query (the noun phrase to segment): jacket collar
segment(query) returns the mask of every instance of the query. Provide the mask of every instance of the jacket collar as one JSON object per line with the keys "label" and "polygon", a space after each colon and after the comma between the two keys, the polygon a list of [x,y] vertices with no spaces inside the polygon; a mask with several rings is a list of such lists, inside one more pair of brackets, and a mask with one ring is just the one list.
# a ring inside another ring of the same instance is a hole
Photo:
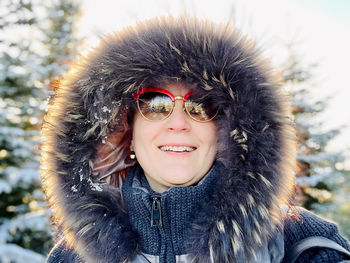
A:
{"label": "jacket collar", "polygon": [[[187,231],[190,227],[190,223],[204,204],[210,199],[216,181],[219,174],[218,165],[214,164],[208,173],[195,186],[179,187],[172,187],[166,191],[160,194],[152,190],[149,185],[141,167],[137,165],[128,173],[123,183],[122,190],[125,206],[133,229],[139,234],[140,238],[139,243],[141,251],[151,255],[171,256],[180,255],[188,253],[188,247],[185,246],[188,235]],[[171,262],[170,258],[167,262]]]}

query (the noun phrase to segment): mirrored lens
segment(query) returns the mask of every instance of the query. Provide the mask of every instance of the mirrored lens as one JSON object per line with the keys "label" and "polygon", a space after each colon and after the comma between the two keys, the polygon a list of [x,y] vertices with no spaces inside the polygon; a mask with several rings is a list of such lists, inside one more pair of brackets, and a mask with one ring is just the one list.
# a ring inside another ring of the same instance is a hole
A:
{"label": "mirrored lens", "polygon": [[212,120],[216,115],[217,111],[213,109],[211,101],[207,98],[203,98],[191,96],[186,100],[185,107],[188,114],[195,120],[203,122]]}
{"label": "mirrored lens", "polygon": [[173,107],[173,103],[171,99],[168,95],[160,93],[161,92],[147,92],[140,95],[138,101],[138,106],[141,113],[144,117],[150,120],[161,120],[166,118],[171,112]]}

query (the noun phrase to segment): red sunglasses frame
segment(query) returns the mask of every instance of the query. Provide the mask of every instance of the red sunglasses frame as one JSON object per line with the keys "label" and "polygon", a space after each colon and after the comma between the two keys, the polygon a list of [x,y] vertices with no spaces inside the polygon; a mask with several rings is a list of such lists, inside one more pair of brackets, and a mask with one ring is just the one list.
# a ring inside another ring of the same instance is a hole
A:
{"label": "red sunglasses frame", "polygon": [[165,94],[169,96],[172,100],[172,102],[175,102],[176,99],[183,99],[184,102],[186,102],[189,96],[190,96],[194,93],[192,92],[187,93],[184,97],[180,96],[176,96],[176,97],[170,92],[166,90],[157,88],[143,88],[136,94],[135,95],[135,100],[137,101],[139,98],[139,96],[145,93],[150,92],[157,92]]}
{"label": "red sunglasses frame", "polygon": [[[166,90],[157,88],[143,88],[138,92],[136,93],[134,97],[137,102],[138,102],[140,95],[141,95],[148,92],[158,92],[169,96],[174,104],[175,102],[175,100],[180,99],[184,101],[184,104],[187,100],[194,92],[192,91],[188,93],[184,96],[175,96],[170,92]],[[217,114],[217,113],[211,118],[207,120],[201,121],[202,120],[198,120],[191,116],[191,114],[187,111],[186,107],[183,107],[184,111],[186,111],[187,115],[192,119],[198,122],[208,122],[215,118]],[[138,104],[138,108],[142,116],[146,119],[152,121],[157,121],[149,119],[143,115]],[[163,120],[169,117],[172,113],[175,105],[174,105],[171,111]]]}

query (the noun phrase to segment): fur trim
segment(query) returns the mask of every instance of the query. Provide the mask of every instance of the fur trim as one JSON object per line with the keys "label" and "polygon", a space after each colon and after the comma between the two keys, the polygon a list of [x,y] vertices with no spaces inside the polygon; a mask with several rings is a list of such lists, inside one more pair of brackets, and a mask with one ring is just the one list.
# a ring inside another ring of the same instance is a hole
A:
{"label": "fur trim", "polygon": [[[123,262],[133,257],[137,244],[137,234],[133,232],[124,209],[119,186],[106,183],[93,176],[94,162],[98,157],[98,150],[109,140],[109,135],[117,133],[126,139],[120,141],[126,146],[121,151],[128,151],[130,128],[127,115],[133,110],[133,94],[141,88],[152,84],[173,81],[182,81],[193,85],[210,96],[220,111],[217,122],[218,130],[218,147],[217,160],[225,165],[214,197],[199,214],[192,227],[192,254],[195,262],[235,262],[240,253],[253,258],[255,248],[267,240],[272,229],[278,227],[280,222],[279,205],[288,201],[293,182],[292,169],[295,157],[293,130],[288,114],[288,108],[279,84],[269,69],[268,62],[263,60],[251,41],[244,37],[230,24],[218,26],[206,21],[183,17],[178,19],[168,17],[144,22],[107,37],[101,41],[101,45],[87,57],[82,59],[70,72],[52,99],[43,127],[42,166],[41,174],[49,204],[54,211],[55,221],[63,231],[68,243],[85,262]],[[129,165],[121,165],[113,176],[121,180]],[[126,154],[120,154],[116,165],[127,163]]]}

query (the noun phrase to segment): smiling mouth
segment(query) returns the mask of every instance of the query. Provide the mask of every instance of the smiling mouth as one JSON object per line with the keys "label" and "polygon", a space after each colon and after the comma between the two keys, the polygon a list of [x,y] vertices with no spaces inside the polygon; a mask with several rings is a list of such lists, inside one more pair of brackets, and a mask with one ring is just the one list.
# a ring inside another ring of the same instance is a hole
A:
{"label": "smiling mouth", "polygon": [[191,152],[197,149],[195,147],[185,146],[171,146],[167,145],[165,146],[160,146],[159,149],[163,151],[180,152]]}

